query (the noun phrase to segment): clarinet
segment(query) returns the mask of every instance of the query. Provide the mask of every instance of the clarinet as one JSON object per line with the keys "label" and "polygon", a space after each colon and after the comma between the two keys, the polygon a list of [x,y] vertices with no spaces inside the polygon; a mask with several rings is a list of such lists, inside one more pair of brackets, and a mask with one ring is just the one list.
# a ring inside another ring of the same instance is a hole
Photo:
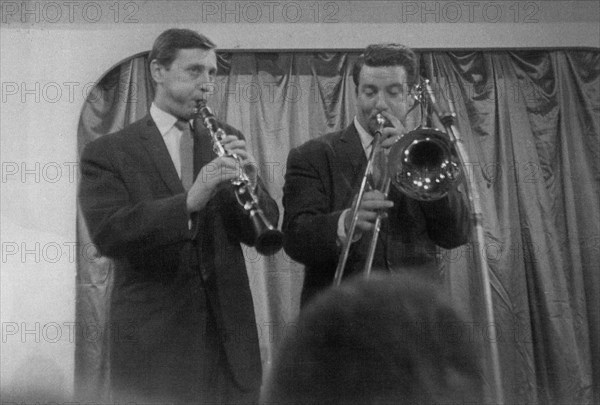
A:
{"label": "clarinet", "polygon": [[[271,255],[279,251],[283,245],[283,233],[272,226],[259,206],[259,202],[246,171],[243,169],[241,173],[236,179],[232,179],[231,182],[234,188],[236,199],[250,217],[252,222],[255,234],[255,247],[258,252],[263,255]],[[211,110],[203,99],[197,102],[196,111],[196,120],[200,121],[208,130],[212,139],[214,152],[220,157],[225,156],[232,157],[243,167],[242,161],[240,157],[233,153],[229,153],[223,146],[222,141],[226,134],[219,124]]]}

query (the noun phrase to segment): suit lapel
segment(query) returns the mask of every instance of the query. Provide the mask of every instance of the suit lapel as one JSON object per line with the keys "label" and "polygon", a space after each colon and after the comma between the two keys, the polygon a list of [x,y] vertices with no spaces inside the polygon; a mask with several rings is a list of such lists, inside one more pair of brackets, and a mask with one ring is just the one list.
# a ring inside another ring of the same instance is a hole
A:
{"label": "suit lapel", "polygon": [[340,172],[348,189],[353,190],[360,186],[360,181],[366,166],[367,160],[360,139],[359,135],[353,123],[346,128],[338,140],[333,146],[336,154]]}
{"label": "suit lapel", "polygon": [[151,159],[154,163],[163,180],[173,194],[183,193],[184,189],[178,174],[174,166],[173,162],[161,135],[150,115],[147,115],[144,119],[144,129],[138,134]]}
{"label": "suit lapel", "polygon": [[213,149],[212,139],[208,130],[204,127],[200,126],[199,128],[194,128],[193,132],[194,136],[194,178],[197,176],[201,168],[208,163],[217,157],[217,156]]}
{"label": "suit lapel", "polygon": [[[204,127],[197,120],[193,122],[199,127],[194,127],[192,131],[194,139],[194,180],[198,175],[200,170],[217,156],[213,149],[212,139],[208,130]],[[207,211],[205,208],[192,215],[194,226],[192,230],[193,238],[199,240],[198,246],[203,246],[205,236],[200,230],[212,229],[206,225]],[[200,268],[201,274],[205,281],[210,277],[210,271],[205,263],[201,263]]]}

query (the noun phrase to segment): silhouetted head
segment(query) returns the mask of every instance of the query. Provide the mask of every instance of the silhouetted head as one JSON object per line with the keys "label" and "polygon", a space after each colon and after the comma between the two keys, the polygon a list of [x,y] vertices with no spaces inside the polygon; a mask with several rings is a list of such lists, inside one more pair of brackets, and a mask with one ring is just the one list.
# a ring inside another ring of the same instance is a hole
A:
{"label": "silhouetted head", "polygon": [[272,370],[269,374],[263,403],[291,404],[418,404],[482,402],[481,388],[482,384],[477,353],[469,336],[467,325],[433,285],[413,277],[377,274],[368,279],[357,278],[321,293],[304,308],[292,333],[287,334],[275,357]]}

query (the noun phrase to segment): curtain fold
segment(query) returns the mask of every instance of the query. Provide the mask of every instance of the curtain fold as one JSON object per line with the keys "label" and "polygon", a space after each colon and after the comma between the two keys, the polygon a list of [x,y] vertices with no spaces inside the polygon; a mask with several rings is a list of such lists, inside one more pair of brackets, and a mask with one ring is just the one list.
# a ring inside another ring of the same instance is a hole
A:
{"label": "curtain fold", "polygon": [[[423,55],[424,64],[438,83],[439,88],[447,90],[461,118],[460,124],[472,161],[471,173],[480,187],[486,233],[484,252],[492,272],[495,312],[506,402],[556,403],[562,401],[581,403],[598,403],[598,348],[597,344],[599,276],[597,268],[600,201],[598,191],[598,52],[545,52],[431,53]],[[463,292],[469,276],[459,273],[465,262],[458,263],[450,273],[456,292]]]}
{"label": "curtain fold", "polygon": [[[422,74],[431,79],[442,103],[457,114],[457,121],[469,158],[466,169],[480,193],[486,245],[472,243],[444,253],[443,270],[449,293],[473,326],[470,338],[485,346],[491,327],[497,330],[506,403],[600,403],[600,273],[597,266],[600,261],[600,51],[572,51],[456,52],[421,52]],[[323,52],[239,53],[219,53],[219,73],[211,100],[216,116],[243,131],[271,194],[280,205],[288,150],[320,135],[349,125],[355,113],[355,92],[350,70],[359,53]],[[91,325],[104,332],[101,339],[78,338],[76,352],[76,386],[79,398],[106,400],[109,364],[106,356],[110,333],[106,317],[112,270],[110,260],[92,255],[78,264],[77,323]],[[281,252],[269,257],[259,256],[253,248],[243,247],[254,299],[264,367],[268,368],[272,354],[286,328],[293,327],[303,278],[302,266]],[[145,116],[154,93],[146,65],[147,53],[123,62],[102,78],[83,107],[79,128],[79,146]],[[481,249],[490,267],[496,325],[485,325],[480,280],[472,249]],[[78,217],[79,244],[91,246],[83,221]]]}

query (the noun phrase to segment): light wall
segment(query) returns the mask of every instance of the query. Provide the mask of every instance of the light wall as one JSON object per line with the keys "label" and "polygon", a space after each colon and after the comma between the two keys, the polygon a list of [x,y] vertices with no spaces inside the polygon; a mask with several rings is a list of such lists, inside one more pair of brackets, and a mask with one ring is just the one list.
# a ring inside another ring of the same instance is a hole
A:
{"label": "light wall", "polygon": [[197,2],[137,1],[19,2],[3,1],[0,30],[1,58],[1,213],[2,269],[0,275],[0,304],[2,327],[0,384],[4,401],[13,394],[38,393],[41,400],[68,400],[73,391],[74,333],[83,331],[86,338],[94,340],[93,330],[82,330],[74,324],[76,259],[93,253],[87,247],[75,246],[77,163],[77,124],[84,100],[94,84],[108,69],[133,54],[149,50],[155,37],[165,29],[173,26],[197,29],[216,41],[220,48],[232,50],[329,50],[358,49],[373,42],[402,42],[417,49],[594,48],[600,48],[598,6],[596,1],[480,2],[362,2],[354,1],[286,2]]}

